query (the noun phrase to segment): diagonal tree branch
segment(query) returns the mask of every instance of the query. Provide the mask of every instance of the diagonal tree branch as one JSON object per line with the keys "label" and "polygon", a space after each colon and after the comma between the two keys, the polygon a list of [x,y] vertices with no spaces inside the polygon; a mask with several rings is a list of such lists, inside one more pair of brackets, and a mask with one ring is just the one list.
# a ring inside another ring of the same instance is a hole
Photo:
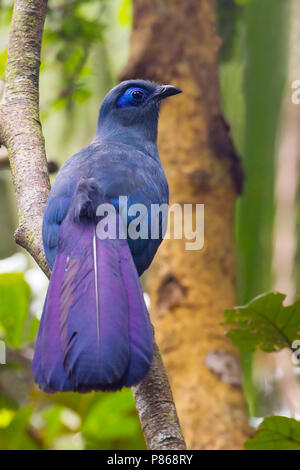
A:
{"label": "diagonal tree branch", "polygon": [[150,370],[145,378],[137,385],[132,388],[144,436],[148,449],[155,450],[185,450],[186,446],[179,422],[176,409],[168,379],[158,346],[155,344],[153,361]]}
{"label": "diagonal tree branch", "polygon": [[8,55],[4,93],[0,110],[0,142],[5,145],[8,151],[19,216],[19,227],[15,234],[15,240],[29,252],[49,277],[50,273],[42,249],[41,225],[43,213],[50,189],[44,141],[39,116],[39,75],[41,42],[47,6],[47,0],[15,0],[14,11],[9,40]]}
{"label": "diagonal tree branch", "polygon": [[[15,234],[15,241],[30,253],[49,278],[50,274],[43,251],[41,230],[43,214],[50,188],[44,142],[39,116],[39,76],[41,45],[48,0],[15,0],[14,11],[9,40],[8,57],[4,93],[0,108],[0,141],[8,151],[19,216],[19,226]],[[133,388],[137,409],[148,448],[154,450],[186,449],[167,376],[157,347],[156,346],[153,362],[147,377],[139,384]]]}

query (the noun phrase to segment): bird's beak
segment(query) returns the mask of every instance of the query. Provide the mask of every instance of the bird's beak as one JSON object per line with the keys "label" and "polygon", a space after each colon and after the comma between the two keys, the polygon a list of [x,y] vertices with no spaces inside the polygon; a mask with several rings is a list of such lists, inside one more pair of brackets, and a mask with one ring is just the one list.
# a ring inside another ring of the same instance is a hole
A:
{"label": "bird's beak", "polygon": [[154,98],[159,101],[168,97],[171,96],[178,94],[182,92],[182,90],[177,87],[170,85],[163,85],[158,88],[157,88],[152,96]]}

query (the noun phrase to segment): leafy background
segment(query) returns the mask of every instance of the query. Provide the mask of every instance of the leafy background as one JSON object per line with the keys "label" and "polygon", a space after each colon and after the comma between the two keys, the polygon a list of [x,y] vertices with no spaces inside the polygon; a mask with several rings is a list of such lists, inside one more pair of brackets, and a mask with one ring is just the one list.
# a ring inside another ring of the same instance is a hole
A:
{"label": "leafy background", "polygon": [[80,395],[73,393],[46,395],[33,386],[31,373],[32,343],[37,331],[38,320],[31,310],[31,298],[30,287],[21,273],[1,273],[0,278],[0,327],[1,337],[6,343],[6,364],[1,366],[0,389],[0,449],[144,449],[144,443],[131,391],[127,389],[116,393],[93,393]]}

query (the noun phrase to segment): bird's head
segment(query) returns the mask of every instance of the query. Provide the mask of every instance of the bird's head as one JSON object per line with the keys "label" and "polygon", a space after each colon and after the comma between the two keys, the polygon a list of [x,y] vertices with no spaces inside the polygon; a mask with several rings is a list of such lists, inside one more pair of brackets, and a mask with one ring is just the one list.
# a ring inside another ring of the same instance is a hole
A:
{"label": "bird's head", "polygon": [[117,139],[121,141],[125,140],[134,133],[138,137],[148,140],[156,140],[157,132],[157,128],[158,114],[161,101],[167,97],[181,93],[180,89],[174,86],[168,85],[159,85],[153,82],[142,80],[129,80],[121,83],[108,92],[104,99],[100,109],[97,134],[103,138],[113,139]]}

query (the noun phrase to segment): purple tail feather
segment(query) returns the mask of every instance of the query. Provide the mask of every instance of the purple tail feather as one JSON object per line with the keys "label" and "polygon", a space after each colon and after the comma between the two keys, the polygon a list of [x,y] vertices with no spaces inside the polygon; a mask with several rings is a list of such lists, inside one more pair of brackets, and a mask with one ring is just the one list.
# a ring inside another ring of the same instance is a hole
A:
{"label": "purple tail feather", "polygon": [[113,239],[99,240],[95,233],[95,221],[84,219],[80,223],[72,221],[68,218],[62,223],[60,231],[60,242],[50,282],[38,335],[33,364],[33,370],[36,383],[46,392],[65,391],[117,390],[124,386],[132,386],[141,380],[146,374],[152,362],[153,350],[153,330],[145,303],[137,272],[126,239]]}

